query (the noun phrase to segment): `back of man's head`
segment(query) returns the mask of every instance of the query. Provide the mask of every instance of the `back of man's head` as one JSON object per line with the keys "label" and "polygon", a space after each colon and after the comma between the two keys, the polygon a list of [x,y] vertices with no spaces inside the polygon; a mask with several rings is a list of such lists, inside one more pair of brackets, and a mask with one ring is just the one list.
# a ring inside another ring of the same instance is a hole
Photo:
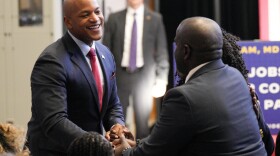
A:
{"label": "back of man's head", "polygon": [[193,55],[197,56],[198,61],[203,62],[205,62],[220,58],[222,57],[223,37],[222,32],[220,26],[214,21],[208,18],[202,17],[192,17],[186,19],[182,21],[177,30],[177,35],[181,40],[183,45],[184,44],[185,44],[189,46],[191,50]]}

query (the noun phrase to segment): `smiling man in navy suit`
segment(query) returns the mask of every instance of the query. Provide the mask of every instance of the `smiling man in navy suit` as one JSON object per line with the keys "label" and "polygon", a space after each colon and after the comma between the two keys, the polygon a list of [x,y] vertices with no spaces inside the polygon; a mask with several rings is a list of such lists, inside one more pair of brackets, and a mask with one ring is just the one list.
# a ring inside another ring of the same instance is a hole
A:
{"label": "smiling man in navy suit", "polygon": [[[119,98],[117,94],[115,71],[115,64],[113,56],[107,48],[98,42],[94,42],[101,38],[104,24],[104,18],[97,0],[64,0],[63,8],[64,10],[64,22],[68,29],[65,35],[60,39],[47,47],[40,55],[34,66],[31,77],[32,101],[32,117],[28,124],[28,144],[33,156],[62,156],[66,155],[68,147],[74,139],[81,136],[88,131],[94,131],[103,134],[103,128],[107,131],[114,129],[116,131],[124,129],[124,118]],[[87,56],[90,50],[95,52],[94,56],[97,62],[96,66],[92,66],[90,58]],[[99,76],[99,81],[96,79],[94,73],[98,70]]]}

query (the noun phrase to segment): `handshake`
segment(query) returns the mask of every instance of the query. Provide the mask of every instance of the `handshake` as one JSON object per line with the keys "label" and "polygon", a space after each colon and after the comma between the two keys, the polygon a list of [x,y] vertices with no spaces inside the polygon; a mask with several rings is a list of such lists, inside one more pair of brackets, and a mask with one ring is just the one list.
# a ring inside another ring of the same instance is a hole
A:
{"label": "handshake", "polygon": [[128,128],[120,124],[116,124],[111,127],[110,131],[106,132],[105,138],[111,142],[114,149],[115,156],[121,156],[123,153],[124,152],[130,148],[135,147],[137,143],[136,142],[133,135],[132,134],[128,129]]}

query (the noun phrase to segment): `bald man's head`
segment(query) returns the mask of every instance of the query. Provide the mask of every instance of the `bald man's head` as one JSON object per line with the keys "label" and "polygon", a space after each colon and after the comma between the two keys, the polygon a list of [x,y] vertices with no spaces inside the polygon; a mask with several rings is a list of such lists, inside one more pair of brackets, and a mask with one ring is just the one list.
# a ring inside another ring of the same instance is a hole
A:
{"label": "bald man's head", "polygon": [[208,18],[202,17],[191,17],[193,18],[188,18],[182,21],[177,30],[178,39],[179,38],[181,38],[181,41],[190,45],[194,50],[201,51],[209,51],[217,49],[221,49],[223,45],[223,39],[221,29],[218,24],[214,21]]}
{"label": "bald man's head", "polygon": [[176,45],[175,57],[177,65],[177,70],[182,77],[187,75],[190,70],[199,65],[203,63],[211,61],[216,59],[220,59],[222,57],[223,37],[221,30],[218,24],[214,21],[208,18],[202,17],[191,17],[193,18],[188,18],[182,21],[178,27],[176,33],[175,41]]}

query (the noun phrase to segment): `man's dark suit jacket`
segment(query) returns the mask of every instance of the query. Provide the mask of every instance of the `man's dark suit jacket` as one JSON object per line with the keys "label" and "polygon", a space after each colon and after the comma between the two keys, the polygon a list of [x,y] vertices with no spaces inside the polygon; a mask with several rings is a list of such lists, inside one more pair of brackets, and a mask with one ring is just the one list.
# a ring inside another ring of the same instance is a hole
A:
{"label": "man's dark suit jacket", "polygon": [[252,105],[252,101],[248,86],[240,72],[233,68],[223,64],[221,60],[216,60],[204,66],[194,73],[186,84],[169,90],[164,98],[162,111],[159,119],[149,137],[143,140],[137,148],[127,150],[123,155],[144,156],[242,156],[265,156],[266,152],[260,135],[257,120]]}
{"label": "man's dark suit jacket", "polygon": [[113,124],[119,123],[124,125],[124,120],[122,112],[122,108],[117,93],[115,70],[115,64],[114,59],[111,53],[106,47],[96,41],[96,51],[99,58],[104,77],[104,92],[102,110],[100,113],[96,86],[95,81],[90,68],[84,56],[78,46],[67,32],[63,37],[45,49],[36,62],[31,77],[32,101],[32,116],[28,126],[28,142],[33,156],[48,156],[57,155],[61,156],[65,155],[68,147],[73,139],[80,136],[87,131],[95,131],[102,134],[103,131],[102,126],[108,131]]}

